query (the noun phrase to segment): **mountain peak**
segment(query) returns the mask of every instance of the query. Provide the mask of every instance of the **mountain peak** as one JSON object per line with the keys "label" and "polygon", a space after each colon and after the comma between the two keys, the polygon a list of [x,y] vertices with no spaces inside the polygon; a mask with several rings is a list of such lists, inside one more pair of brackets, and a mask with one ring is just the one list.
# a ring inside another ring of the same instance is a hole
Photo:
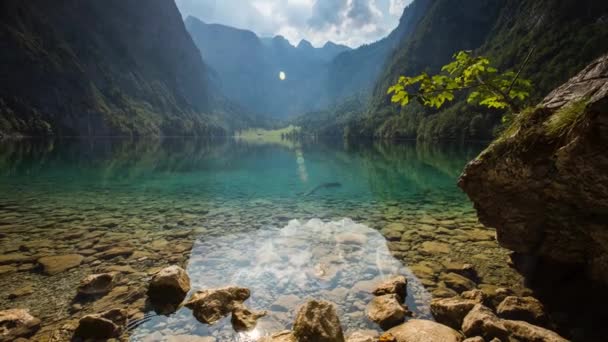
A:
{"label": "mountain peak", "polygon": [[304,39],[302,39],[298,45],[297,48],[300,49],[314,49],[313,45],[308,41]]}

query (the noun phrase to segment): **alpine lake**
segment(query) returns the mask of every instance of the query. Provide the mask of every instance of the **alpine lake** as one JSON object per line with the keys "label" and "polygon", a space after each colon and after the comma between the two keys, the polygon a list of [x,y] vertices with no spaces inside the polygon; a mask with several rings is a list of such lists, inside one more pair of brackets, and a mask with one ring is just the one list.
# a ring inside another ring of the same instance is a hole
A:
{"label": "alpine lake", "polygon": [[[331,301],[336,307],[345,333],[363,329],[381,330],[364,315],[374,286],[391,275],[405,275],[408,280],[407,305],[416,317],[431,319],[429,304],[432,297],[450,297],[465,289],[478,288],[490,293],[502,292],[523,295],[530,293],[520,275],[508,265],[509,252],[496,244],[494,231],[481,225],[469,200],[456,184],[462,168],[484,148],[483,144],[422,145],[413,142],[396,144],[301,143],[286,141],[267,143],[259,141],[172,139],[149,141],[100,139],[92,140],[22,141],[0,143],[0,309],[26,308],[43,322],[33,341],[61,341],[81,316],[116,308],[129,310],[128,338],[132,341],[170,341],[173,336],[200,336],[212,341],[256,341],[259,337],[290,328],[299,306],[311,298]],[[189,273],[192,291],[234,285],[249,288],[252,296],[245,303],[249,308],[268,311],[253,331],[235,332],[228,317],[213,325],[199,323],[188,308],[180,307],[174,312],[160,312],[147,301],[146,288],[152,274],[169,265],[178,265]],[[113,271],[118,277],[109,293],[87,299],[77,295],[77,287],[84,276]],[[51,265],[41,265],[40,259],[51,256],[64,256]]]}

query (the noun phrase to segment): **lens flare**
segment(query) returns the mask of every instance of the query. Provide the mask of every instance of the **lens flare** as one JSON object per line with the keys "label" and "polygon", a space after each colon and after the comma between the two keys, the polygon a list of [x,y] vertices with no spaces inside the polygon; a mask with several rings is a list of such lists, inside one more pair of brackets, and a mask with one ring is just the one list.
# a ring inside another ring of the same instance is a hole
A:
{"label": "lens flare", "polygon": [[282,81],[284,81],[286,78],[286,73],[282,71],[280,71],[279,75],[279,79]]}

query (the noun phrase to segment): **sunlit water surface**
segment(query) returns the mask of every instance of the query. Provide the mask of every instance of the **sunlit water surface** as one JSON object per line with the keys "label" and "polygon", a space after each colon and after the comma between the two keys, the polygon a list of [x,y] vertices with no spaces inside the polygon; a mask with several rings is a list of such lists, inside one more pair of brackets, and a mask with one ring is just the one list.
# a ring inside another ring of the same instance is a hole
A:
{"label": "sunlit water surface", "polygon": [[[428,306],[433,291],[445,289],[440,276],[451,263],[473,263],[483,284],[516,287],[520,279],[503,264],[507,253],[494,243],[493,232],[480,226],[465,195],[455,185],[462,167],[482,149],[481,145],[426,146],[411,143],[390,145],[303,144],[286,142],[271,144],[232,141],[210,142],[187,140],[144,141],[98,140],[91,141],[25,142],[0,145],[0,247],[4,255],[20,255],[26,258],[7,262],[6,272],[0,275],[0,290],[6,295],[28,283],[35,293],[8,301],[3,294],[2,307],[27,307],[49,326],[39,336],[57,334],[57,326],[86,314],[115,307],[128,307],[135,323],[129,333],[133,341],[163,341],[174,335],[214,336],[220,340],[246,341],[291,327],[298,306],[310,298],[325,299],[336,304],[344,330],[378,329],[364,314],[373,286],[391,274],[404,274],[409,279],[407,305],[419,317],[430,317]],[[151,274],[170,263],[184,266],[192,280],[192,291],[229,285],[247,286],[253,294],[245,304],[254,309],[269,311],[253,332],[236,334],[227,318],[211,327],[197,322],[186,307],[169,316],[154,315],[142,292]],[[106,296],[82,302],[74,295],[80,279],[89,274],[118,269],[122,274],[119,287]],[[35,261],[39,256],[77,254],[85,257],[80,265],[53,275],[45,275]],[[108,258],[102,253],[117,245],[131,249],[129,253]]]}

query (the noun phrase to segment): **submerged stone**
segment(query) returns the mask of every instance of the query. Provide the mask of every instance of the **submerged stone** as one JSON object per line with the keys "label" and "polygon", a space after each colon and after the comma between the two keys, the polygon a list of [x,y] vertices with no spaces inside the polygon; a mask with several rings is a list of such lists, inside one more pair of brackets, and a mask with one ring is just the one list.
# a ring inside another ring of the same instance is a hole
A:
{"label": "submerged stone", "polygon": [[330,302],[311,300],[302,306],[298,312],[293,328],[293,333],[298,342],[343,342],[345,341],[341,325],[335,307]]}
{"label": "submerged stone", "polygon": [[250,297],[250,289],[232,286],[221,288],[204,290],[194,293],[185,305],[193,311],[193,315],[201,322],[207,324],[212,324],[231,313],[235,305],[243,302]]}
{"label": "submerged stone", "polygon": [[38,259],[38,263],[43,267],[43,272],[48,275],[54,275],[65,271],[80,265],[84,258],[82,255],[76,254],[71,254],[67,255],[53,256],[43,257]]}
{"label": "submerged stone", "polygon": [[119,337],[125,329],[127,322],[127,314],[126,310],[114,309],[100,314],[87,315],[81,318],[78,326],[74,333],[74,337],[85,339],[107,339]]}
{"label": "submerged stone", "polygon": [[231,321],[234,330],[238,332],[243,331],[249,331],[255,328],[257,324],[258,319],[267,315],[267,311],[257,311],[251,310],[241,303],[235,303],[233,306]]}
{"label": "submerged stone", "polygon": [[81,280],[80,284],[78,288],[78,293],[81,295],[95,295],[104,294],[110,292],[114,284],[114,280],[116,275],[113,273],[104,273],[102,274],[98,274],[90,275]]}
{"label": "submerged stone", "polygon": [[8,310],[0,311],[0,341],[13,341],[21,337],[27,337],[34,334],[40,327],[41,321],[30,314],[28,310],[22,309],[10,309]]}

